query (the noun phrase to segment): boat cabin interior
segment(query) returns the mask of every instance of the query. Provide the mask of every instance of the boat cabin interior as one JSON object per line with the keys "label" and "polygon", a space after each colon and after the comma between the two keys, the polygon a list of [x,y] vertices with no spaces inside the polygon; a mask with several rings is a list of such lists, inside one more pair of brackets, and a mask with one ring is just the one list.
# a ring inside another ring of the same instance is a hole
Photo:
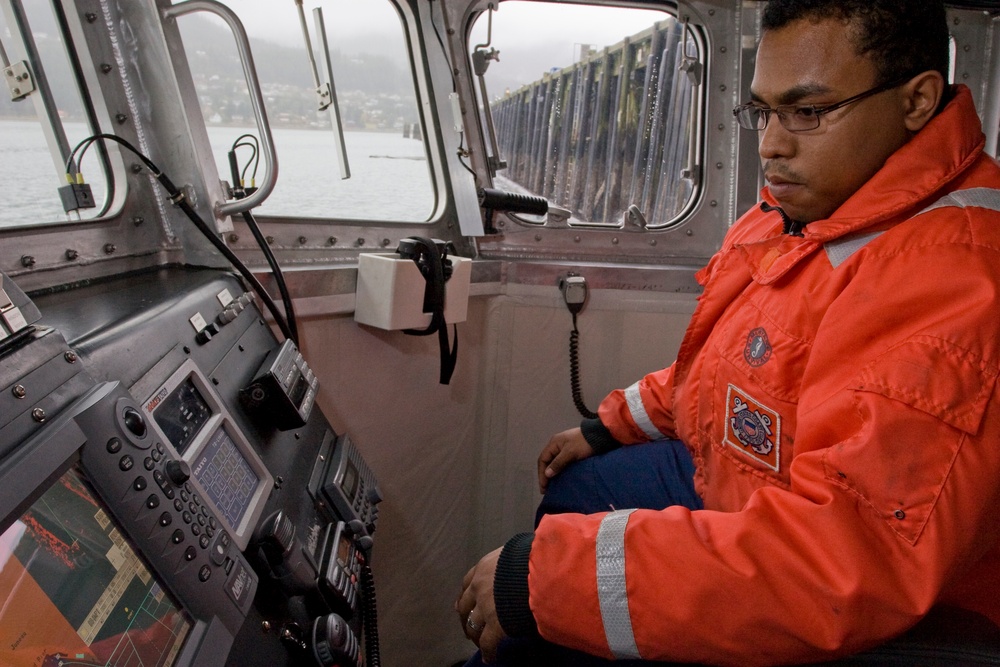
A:
{"label": "boat cabin interior", "polygon": [[[0,663],[13,667],[70,665],[215,666],[459,665],[474,651],[453,611],[465,571],[513,534],[530,529],[540,494],[535,459],[552,434],[579,424],[609,392],[671,363],[702,291],[696,278],[734,221],[757,202],[763,181],[755,133],[739,130],[732,109],[749,98],[763,4],[754,0],[366,0],[0,0],[0,52],[7,86],[0,93],[0,540]],[[1000,1],[948,2],[953,81],[969,87],[983,123],[987,151],[996,157],[1000,130]],[[975,659],[1000,662],[1000,642],[957,640]]]}

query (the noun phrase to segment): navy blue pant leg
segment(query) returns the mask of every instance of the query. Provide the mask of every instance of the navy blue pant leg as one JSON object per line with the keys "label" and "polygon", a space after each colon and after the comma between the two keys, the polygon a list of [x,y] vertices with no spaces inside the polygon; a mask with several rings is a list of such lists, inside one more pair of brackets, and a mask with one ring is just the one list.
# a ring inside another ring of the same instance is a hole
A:
{"label": "navy blue pant leg", "polygon": [[[693,486],[694,464],[685,446],[677,440],[663,440],[647,444],[628,446],[574,463],[551,480],[536,515],[536,526],[544,515],[570,512],[588,514],[632,508],[659,509],[674,505],[682,505],[691,509],[701,509],[703,505]],[[609,661],[540,640],[510,639],[501,644],[494,667],[594,667],[599,666],[634,667],[663,664],[637,660]],[[466,663],[465,667],[484,667],[478,652]]]}

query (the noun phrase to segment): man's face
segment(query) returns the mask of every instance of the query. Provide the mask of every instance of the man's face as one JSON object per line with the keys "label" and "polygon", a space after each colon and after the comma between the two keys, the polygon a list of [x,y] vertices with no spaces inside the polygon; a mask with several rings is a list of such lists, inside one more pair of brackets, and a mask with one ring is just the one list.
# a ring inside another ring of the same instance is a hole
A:
{"label": "man's face", "polygon": [[[908,140],[909,134],[904,124],[905,98],[898,87],[822,115],[818,129],[791,133],[782,126],[776,114],[772,114],[766,128],[759,132],[759,152],[772,195],[790,217],[805,222],[827,218],[881,168],[886,159]],[[770,107],[781,105],[813,105],[820,107],[836,103],[881,84],[870,58],[855,54],[848,26],[843,21],[829,19],[820,21],[798,20],[780,29],[765,31],[759,45],[751,93],[753,102]]]}

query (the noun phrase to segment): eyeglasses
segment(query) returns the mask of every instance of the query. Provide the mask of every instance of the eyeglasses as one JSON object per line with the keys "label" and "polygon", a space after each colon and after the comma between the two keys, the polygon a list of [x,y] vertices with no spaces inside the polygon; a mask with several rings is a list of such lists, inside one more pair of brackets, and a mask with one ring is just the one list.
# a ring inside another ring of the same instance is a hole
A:
{"label": "eyeglasses", "polygon": [[772,113],[776,114],[781,125],[790,132],[802,132],[819,128],[821,116],[869,97],[902,85],[912,77],[908,75],[882,84],[856,95],[827,106],[803,105],[782,105],[772,108],[752,103],[743,104],[732,109],[740,128],[759,131],[765,129]]}

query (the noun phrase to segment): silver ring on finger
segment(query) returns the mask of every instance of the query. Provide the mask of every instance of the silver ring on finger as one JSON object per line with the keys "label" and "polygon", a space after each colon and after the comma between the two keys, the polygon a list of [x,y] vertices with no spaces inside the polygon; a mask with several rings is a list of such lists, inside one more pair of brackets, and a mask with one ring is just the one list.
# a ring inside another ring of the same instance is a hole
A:
{"label": "silver ring on finger", "polygon": [[472,617],[472,612],[470,612],[468,616],[466,621],[466,625],[473,633],[478,634],[482,632],[485,626],[475,623]]}

